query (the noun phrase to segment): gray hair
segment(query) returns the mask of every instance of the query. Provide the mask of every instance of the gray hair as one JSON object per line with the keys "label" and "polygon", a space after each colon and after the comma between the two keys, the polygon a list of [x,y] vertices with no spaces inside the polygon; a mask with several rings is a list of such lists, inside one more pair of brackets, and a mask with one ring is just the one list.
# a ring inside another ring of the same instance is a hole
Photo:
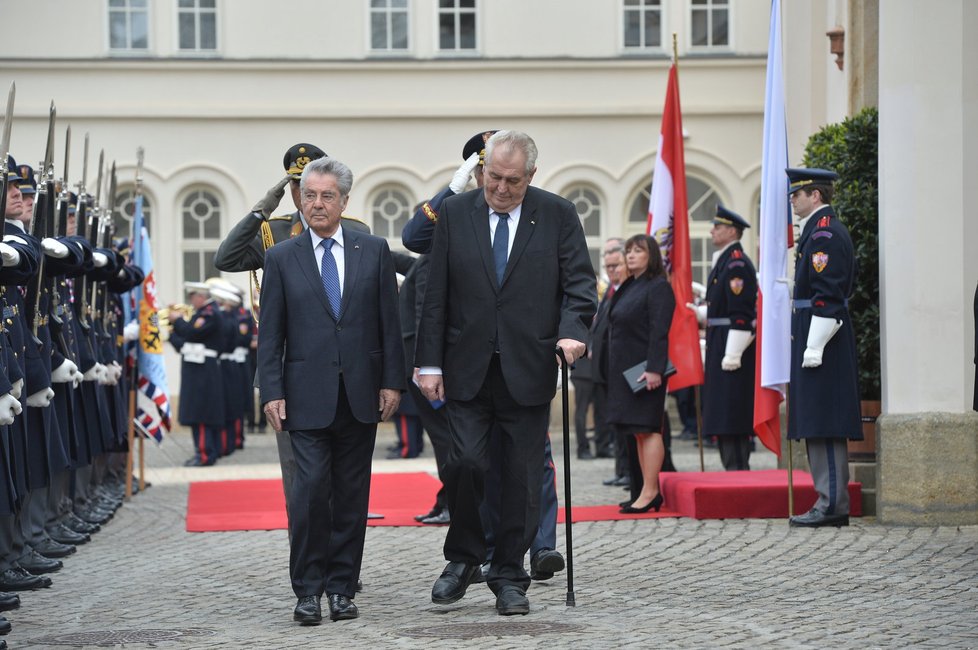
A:
{"label": "gray hair", "polygon": [[503,130],[495,133],[486,141],[485,156],[485,161],[488,163],[496,146],[502,145],[505,148],[518,150],[524,153],[526,157],[526,166],[525,173],[530,174],[536,166],[536,162],[538,151],[534,141],[530,136],[522,132],[510,130]]}
{"label": "gray hair", "polygon": [[300,191],[305,190],[306,180],[310,174],[325,175],[331,175],[335,177],[339,190],[343,196],[348,196],[352,188],[353,180],[353,176],[352,171],[344,164],[335,158],[325,157],[321,157],[306,164],[302,172],[300,182]]}

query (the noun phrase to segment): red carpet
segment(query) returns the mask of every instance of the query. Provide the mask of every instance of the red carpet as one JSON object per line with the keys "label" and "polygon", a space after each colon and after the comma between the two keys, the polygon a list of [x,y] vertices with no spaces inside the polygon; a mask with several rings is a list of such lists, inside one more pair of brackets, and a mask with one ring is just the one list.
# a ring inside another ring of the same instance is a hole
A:
{"label": "red carpet", "polygon": [[[699,519],[732,518],[783,518],[787,516],[787,472],[783,470],[763,470],[750,472],[662,473],[660,479],[665,502],[662,512],[637,515],[619,515],[618,505],[574,506],[573,517],[574,522],[673,517],[689,517]],[[201,532],[285,529],[287,524],[280,478],[261,480],[198,482],[190,484],[186,528],[188,532]],[[407,473],[373,474],[369,510],[385,517],[371,520],[367,524],[377,526],[420,526],[412,517],[429,510],[439,486],[438,480],[427,473]],[[795,471],[795,513],[806,512],[816,500],[810,474]],[[861,516],[860,484],[850,482],[849,489],[853,516]],[[610,490],[610,495],[617,499],[623,492]],[[564,522],[564,510],[561,506],[558,520]]]}

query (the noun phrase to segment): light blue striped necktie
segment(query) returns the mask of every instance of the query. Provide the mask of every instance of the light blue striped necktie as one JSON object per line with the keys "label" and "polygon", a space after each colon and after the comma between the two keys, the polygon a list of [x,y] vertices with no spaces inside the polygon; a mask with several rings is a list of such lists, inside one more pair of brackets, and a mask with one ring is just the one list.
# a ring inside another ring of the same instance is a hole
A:
{"label": "light blue striped necktie", "polygon": [[341,296],[339,278],[337,265],[334,257],[331,252],[331,248],[335,242],[333,238],[326,238],[319,243],[323,249],[323,255],[321,265],[321,276],[324,289],[335,319],[339,321],[339,315],[341,304]]}

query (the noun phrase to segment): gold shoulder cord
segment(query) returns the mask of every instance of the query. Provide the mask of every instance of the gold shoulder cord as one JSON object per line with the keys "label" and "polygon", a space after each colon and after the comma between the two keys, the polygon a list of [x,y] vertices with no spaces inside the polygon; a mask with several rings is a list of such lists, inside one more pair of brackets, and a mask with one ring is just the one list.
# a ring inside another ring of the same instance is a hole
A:
{"label": "gold shoulder cord", "polygon": [[[255,302],[255,295],[260,296],[261,291],[261,287],[256,270],[252,270],[251,274],[252,286],[251,299],[253,320],[257,323],[259,319],[259,310],[260,306]],[[260,227],[260,231],[263,249],[263,253],[269,249],[275,243],[271,228],[268,222],[263,220]]]}

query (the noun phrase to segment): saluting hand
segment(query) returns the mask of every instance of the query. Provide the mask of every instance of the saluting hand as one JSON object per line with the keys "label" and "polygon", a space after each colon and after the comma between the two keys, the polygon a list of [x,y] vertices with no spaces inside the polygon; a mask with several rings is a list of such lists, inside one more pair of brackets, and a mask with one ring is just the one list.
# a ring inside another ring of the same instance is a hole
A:
{"label": "saluting hand", "polygon": [[283,429],[283,422],[286,418],[286,404],[284,399],[271,400],[264,405],[263,409],[268,421],[276,432],[281,432]]}
{"label": "saluting hand", "polygon": [[400,391],[393,389],[380,389],[379,394],[379,410],[381,414],[381,421],[387,421],[394,413],[398,408],[401,400]]}

